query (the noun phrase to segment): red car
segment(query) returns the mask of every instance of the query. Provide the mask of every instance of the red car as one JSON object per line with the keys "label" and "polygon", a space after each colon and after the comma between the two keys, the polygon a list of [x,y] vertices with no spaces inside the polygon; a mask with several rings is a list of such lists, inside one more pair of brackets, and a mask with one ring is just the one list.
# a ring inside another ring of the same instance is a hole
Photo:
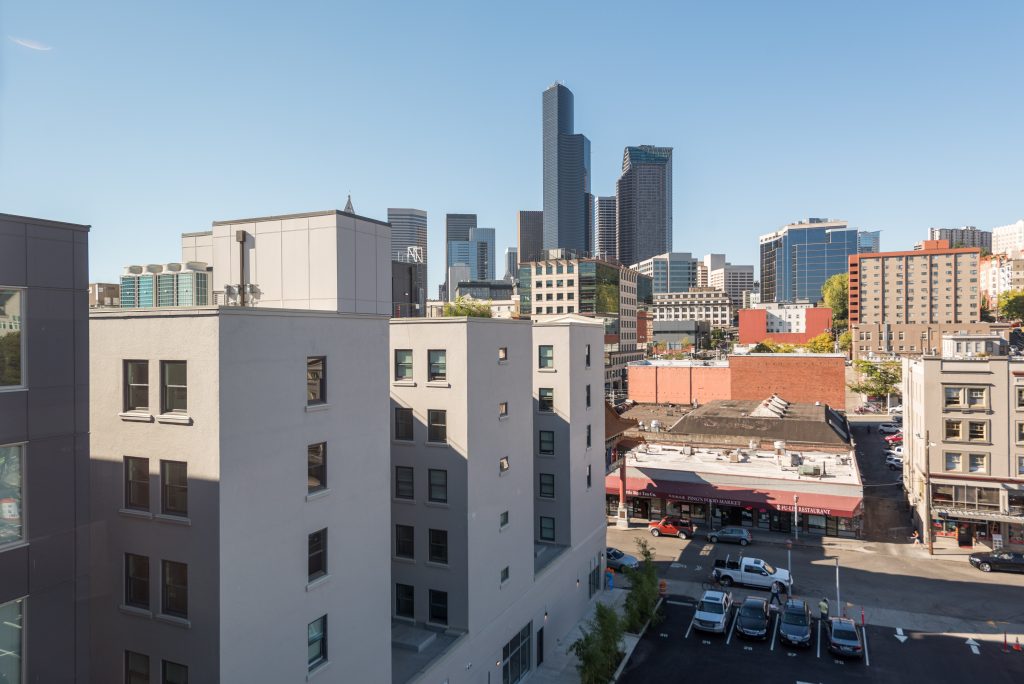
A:
{"label": "red car", "polygon": [[687,539],[694,535],[695,531],[695,527],[691,521],[682,519],[677,517],[664,517],[659,521],[653,521],[649,523],[649,528],[652,535],[656,537],[663,535],[670,536],[675,536],[681,539]]}
{"label": "red car", "polygon": [[884,438],[887,443],[891,444],[902,443],[903,439],[903,435],[892,435]]}

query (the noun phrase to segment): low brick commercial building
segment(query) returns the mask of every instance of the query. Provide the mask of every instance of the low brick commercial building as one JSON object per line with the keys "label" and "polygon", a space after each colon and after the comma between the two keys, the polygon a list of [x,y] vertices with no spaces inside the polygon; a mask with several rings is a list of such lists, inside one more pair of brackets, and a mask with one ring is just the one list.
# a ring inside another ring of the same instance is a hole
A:
{"label": "low brick commercial building", "polygon": [[832,325],[832,310],[827,307],[817,307],[807,304],[778,304],[772,303],[739,310],[739,344],[756,344],[768,338],[778,343],[797,344],[804,344],[813,338],[829,331]]}
{"label": "low brick commercial building", "polygon": [[812,403],[818,402],[839,408],[845,408],[845,354],[750,354],[746,355],[730,355],[727,361],[644,361],[628,365],[628,398],[639,403],[703,404],[717,400],[757,400],[774,393],[795,402]]}

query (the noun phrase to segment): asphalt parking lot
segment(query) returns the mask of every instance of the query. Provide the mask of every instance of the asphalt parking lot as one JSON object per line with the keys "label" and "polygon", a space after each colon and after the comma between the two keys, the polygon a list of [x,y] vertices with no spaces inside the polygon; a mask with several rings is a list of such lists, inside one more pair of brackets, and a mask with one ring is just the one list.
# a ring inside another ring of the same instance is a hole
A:
{"label": "asphalt parking lot", "polygon": [[841,659],[830,653],[824,627],[813,626],[811,644],[804,648],[795,648],[781,644],[776,631],[777,615],[773,618],[770,637],[764,641],[743,640],[731,629],[735,618],[735,607],[726,635],[710,634],[691,628],[697,597],[669,596],[663,606],[664,620],[651,627],[637,646],[619,681],[625,684],[646,684],[650,682],[701,681],[733,681],[812,682],[905,682],[912,681],[961,682],[982,676],[986,682],[1020,682],[1024,676],[1024,652],[1005,652],[989,643],[972,647],[968,641],[951,635],[927,634],[869,625],[862,632],[866,650],[864,659]]}

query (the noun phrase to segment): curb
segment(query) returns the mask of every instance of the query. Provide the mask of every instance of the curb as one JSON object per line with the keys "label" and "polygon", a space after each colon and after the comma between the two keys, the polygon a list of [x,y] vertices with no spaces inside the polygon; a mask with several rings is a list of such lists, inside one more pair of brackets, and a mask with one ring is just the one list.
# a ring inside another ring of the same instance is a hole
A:
{"label": "curb", "polygon": [[638,634],[634,635],[637,639],[632,646],[627,648],[619,665],[609,681],[609,684],[615,684],[621,675],[637,645],[638,645],[649,626],[654,614],[655,616],[662,605],[665,599],[660,596],[655,606],[652,618],[647,621]]}

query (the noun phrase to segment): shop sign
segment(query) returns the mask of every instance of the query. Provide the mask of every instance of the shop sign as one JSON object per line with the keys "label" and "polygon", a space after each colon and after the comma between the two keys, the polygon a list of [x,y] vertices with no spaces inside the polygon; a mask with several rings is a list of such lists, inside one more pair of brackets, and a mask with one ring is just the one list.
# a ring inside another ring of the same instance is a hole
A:
{"label": "shop sign", "polygon": [[[832,509],[828,508],[819,508],[803,506],[798,506],[799,513],[813,515],[823,515],[827,516],[832,515]],[[779,511],[788,512],[794,512],[794,506],[786,504],[774,504],[773,507]]]}

